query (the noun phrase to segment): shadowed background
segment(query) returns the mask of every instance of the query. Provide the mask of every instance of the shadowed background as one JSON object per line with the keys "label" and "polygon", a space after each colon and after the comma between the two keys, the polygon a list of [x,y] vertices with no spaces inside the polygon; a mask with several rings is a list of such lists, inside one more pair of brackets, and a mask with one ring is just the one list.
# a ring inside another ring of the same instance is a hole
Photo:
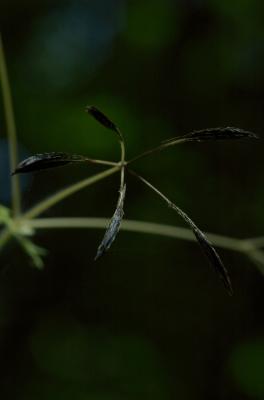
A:
{"label": "shadowed background", "polygon": [[[31,268],[30,261],[13,242],[1,255],[0,298],[0,392],[3,399],[75,400],[168,399],[202,400],[209,399],[264,399],[263,276],[248,259],[229,251],[219,250],[233,280],[235,295],[229,298],[216,275],[203,256],[197,244],[121,231],[109,252],[94,264],[93,259],[103,234],[102,230],[76,230],[38,232],[36,243],[48,249],[43,273]],[[61,151],[84,154],[93,158],[117,160],[120,152],[115,136],[88,117],[84,110],[86,105],[94,104],[104,111],[122,130],[126,139],[128,158],[168,138],[206,127],[237,126],[262,135],[264,96],[264,12],[262,3],[257,0],[234,2],[227,0],[128,0],[60,1],[0,0],[0,21],[13,93],[21,159],[36,152]],[[139,161],[134,167],[188,213],[203,230],[241,238],[264,235],[263,145],[260,140],[181,145]],[[119,178],[114,176],[75,195],[49,210],[44,216],[94,216],[111,217],[116,203]],[[23,181],[23,206],[27,208],[56,190],[99,171],[102,167],[77,165],[33,175]],[[126,218],[180,225],[182,221],[155,195],[132,177],[127,177]],[[10,201],[9,171],[3,109],[1,102],[0,121],[0,201],[7,205]]]}

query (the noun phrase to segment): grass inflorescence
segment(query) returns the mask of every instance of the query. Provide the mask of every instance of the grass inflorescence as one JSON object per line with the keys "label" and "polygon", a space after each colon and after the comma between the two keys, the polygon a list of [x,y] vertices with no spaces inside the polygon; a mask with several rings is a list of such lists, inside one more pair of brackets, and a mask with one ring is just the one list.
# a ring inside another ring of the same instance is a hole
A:
{"label": "grass inflorescence", "polygon": [[[232,295],[233,291],[229,273],[214,246],[226,248],[241,252],[249,256],[264,274],[264,253],[261,249],[264,245],[264,240],[260,238],[243,240],[216,235],[203,233],[186,213],[150,182],[134,171],[133,164],[138,160],[164,150],[172,146],[190,142],[201,142],[225,140],[256,139],[256,134],[239,128],[229,127],[208,128],[191,132],[182,136],[170,138],[126,161],[126,147],[123,133],[115,123],[95,106],[89,106],[84,110],[103,126],[116,134],[120,145],[120,158],[118,162],[88,158],[86,155],[79,155],[60,152],[55,152],[35,154],[19,163],[17,157],[17,141],[11,95],[2,41],[0,36],[0,74],[10,153],[10,164],[12,184],[12,206],[10,210],[0,204],[0,223],[3,227],[0,236],[0,249],[4,247],[13,237],[22,247],[37,268],[42,268],[44,264],[43,259],[45,250],[35,245],[32,239],[38,229],[69,228],[102,228],[107,225],[107,221],[99,218],[37,218],[55,204],[60,202],[77,191],[96,183],[116,173],[120,174],[119,194],[115,210],[95,256],[95,260],[102,256],[112,245],[120,229],[180,238],[186,240],[197,240],[203,252],[222,280],[229,294]],[[110,167],[95,175],[86,178],[52,195],[25,212],[21,212],[21,195],[19,179],[19,174],[32,173],[40,170],[65,166],[76,162],[81,163],[91,163]],[[126,173],[131,174],[137,179],[157,194],[173,210],[183,219],[190,229],[139,221],[123,221],[127,185],[126,180]]]}

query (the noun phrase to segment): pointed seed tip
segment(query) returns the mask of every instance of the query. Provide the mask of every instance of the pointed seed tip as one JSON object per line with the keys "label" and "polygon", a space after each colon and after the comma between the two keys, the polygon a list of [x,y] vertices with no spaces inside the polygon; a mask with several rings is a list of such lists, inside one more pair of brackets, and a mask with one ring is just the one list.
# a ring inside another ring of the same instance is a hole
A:
{"label": "pointed seed tip", "polygon": [[225,284],[226,288],[230,297],[232,297],[234,293],[232,285],[230,279],[227,280],[229,281],[225,282]]}
{"label": "pointed seed tip", "polygon": [[260,138],[258,134],[255,133],[250,131],[244,131],[244,132],[248,137],[249,138],[258,139]]}
{"label": "pointed seed tip", "polygon": [[101,255],[98,251],[94,258],[94,261],[97,261],[100,257]]}

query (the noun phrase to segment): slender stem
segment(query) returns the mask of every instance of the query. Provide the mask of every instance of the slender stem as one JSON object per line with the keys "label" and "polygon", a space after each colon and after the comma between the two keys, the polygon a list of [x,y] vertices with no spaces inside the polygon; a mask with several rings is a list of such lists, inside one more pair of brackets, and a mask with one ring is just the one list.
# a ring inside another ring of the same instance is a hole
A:
{"label": "slender stem", "polygon": [[247,241],[251,244],[256,248],[259,248],[264,247],[264,238],[262,235],[261,237],[257,237],[248,239]]}
{"label": "slender stem", "polygon": [[183,138],[179,138],[169,142],[164,142],[160,144],[160,145],[150,149],[136,156],[127,162],[127,164],[130,164],[138,160],[157,152],[159,152],[165,149],[174,145],[186,142],[187,140]]}
{"label": "slender stem", "polygon": [[121,191],[124,185],[125,175],[125,145],[124,140],[122,141],[120,141],[121,151],[121,166],[122,164],[121,170],[120,185],[120,189]]}
{"label": "slender stem", "polygon": [[56,193],[38,204],[24,214],[23,218],[31,219],[39,215],[54,205],[63,200],[74,193],[99,181],[111,175],[120,170],[120,166],[116,166],[106,170],[100,173],[80,181]]}
{"label": "slender stem", "polygon": [[125,142],[124,137],[121,131],[117,126],[116,129],[116,133],[118,134],[119,138],[120,147],[121,153],[120,162],[121,166],[120,185],[120,191],[121,191],[124,185],[125,179],[125,168],[126,162],[125,158],[126,154]]}
{"label": "slender stem", "polygon": [[90,162],[88,163],[103,165],[112,166],[116,166],[120,164],[116,162],[114,162],[103,160],[93,159],[89,158],[85,158],[85,161]]}
{"label": "slender stem", "polygon": [[[103,218],[71,218],[46,218],[27,220],[21,220],[21,222],[33,228],[40,229],[51,229],[84,228],[105,229],[105,226],[109,223],[109,219]],[[190,241],[196,241],[195,237],[190,229],[174,226],[149,222],[132,220],[123,220],[121,227],[122,230],[148,234],[165,236]],[[244,248],[243,246],[244,240],[241,239],[231,238],[224,236],[211,233],[206,233],[211,242],[216,246],[235,251],[244,252]]]}
{"label": "slender stem", "polygon": [[[17,139],[15,122],[13,109],[11,92],[9,82],[2,39],[1,34],[0,33],[0,76],[2,91],[3,100],[7,130],[9,146],[10,169],[13,173],[17,165],[18,160],[17,147]],[[21,205],[21,196],[19,178],[20,177],[16,176],[11,180],[12,200],[12,205],[14,216],[20,215]]]}
{"label": "slender stem", "polygon": [[[20,225],[36,229],[105,229],[105,226],[109,223],[109,219],[103,218],[77,218],[71,217],[69,218],[39,218],[31,219],[21,218],[17,223],[18,230],[20,229]],[[169,237],[194,242],[196,240],[192,230],[182,227],[143,221],[129,220],[123,220],[121,227],[121,230],[131,232]],[[250,240],[246,239],[238,239],[212,233],[206,233],[206,235],[214,246],[223,248],[229,250],[240,252],[247,255],[258,267],[259,271],[264,275],[264,253],[258,250],[251,248],[249,251],[249,247],[244,245],[250,243]],[[5,229],[1,232],[0,239],[0,250],[12,236],[10,229]]]}
{"label": "slender stem", "polygon": [[148,181],[141,176],[139,175],[134,171],[129,169],[129,173],[133,175],[148,186],[149,187],[165,201],[168,205],[170,207],[174,204],[161,192]]}

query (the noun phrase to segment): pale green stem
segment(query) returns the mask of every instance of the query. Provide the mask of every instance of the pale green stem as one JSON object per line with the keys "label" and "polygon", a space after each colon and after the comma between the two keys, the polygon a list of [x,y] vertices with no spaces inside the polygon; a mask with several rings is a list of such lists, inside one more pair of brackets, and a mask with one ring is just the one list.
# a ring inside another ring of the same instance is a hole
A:
{"label": "pale green stem", "polygon": [[28,211],[23,215],[23,218],[30,219],[34,218],[44,212],[51,207],[61,201],[73,194],[84,188],[89,186],[109,176],[120,170],[120,166],[116,166],[109,169],[85,179],[82,180],[52,195],[48,198],[46,200],[42,201]]}
{"label": "pale green stem", "polygon": [[[18,233],[22,228],[22,232],[25,228],[42,229],[70,229],[74,228],[81,229],[105,229],[105,226],[109,223],[109,219],[103,218],[81,218],[68,217],[64,218],[53,218],[29,219],[21,218],[12,229],[17,229]],[[181,227],[155,223],[142,221],[130,220],[123,220],[121,227],[121,230],[138,233],[163,236],[190,241],[197,241],[193,233],[190,229]],[[240,252],[246,255],[257,265],[260,272],[264,275],[264,253],[258,250],[254,249],[249,240],[245,239],[238,239],[210,233],[205,234],[214,246],[223,248],[229,250]],[[12,232],[8,229],[4,229],[0,236],[0,250],[12,236]]]}
{"label": "pale green stem", "polygon": [[248,242],[252,244],[255,248],[259,248],[264,247],[264,238],[263,236],[261,237],[257,237],[248,239]]}
{"label": "pale green stem", "polygon": [[[0,77],[2,90],[4,109],[6,122],[9,147],[10,169],[12,173],[17,165],[18,161],[17,148],[17,144],[16,129],[13,109],[11,93],[6,65],[5,57],[2,38],[0,33]],[[12,205],[14,216],[20,215],[21,205],[21,196],[19,178],[20,177],[16,176],[12,180],[11,184],[12,196]]]}
{"label": "pale green stem", "polygon": [[[142,221],[124,220],[121,225],[121,229],[127,231],[164,236],[190,241],[196,241],[194,234],[190,229],[186,228],[154,223]],[[21,222],[33,228],[42,229],[63,228],[85,228],[104,229],[109,222],[109,220],[104,218],[45,218],[29,220],[21,220]],[[244,247],[244,240],[214,234],[210,233],[206,233],[211,242],[216,246],[231,250],[245,252]]]}
{"label": "pale green stem", "polygon": [[116,166],[120,164],[116,162],[114,162],[103,160],[93,159],[89,158],[85,158],[85,161],[90,162],[88,163],[103,165],[112,166]]}
{"label": "pale green stem", "polygon": [[[105,229],[105,227],[109,222],[109,220],[104,218],[41,218],[43,219],[21,220],[21,223],[33,229],[69,229],[73,228],[96,229]],[[141,221],[123,220],[121,226],[121,230],[145,234],[149,234],[169,237],[189,241],[197,241],[191,229],[174,226]],[[258,250],[254,249],[249,240],[245,239],[237,239],[211,233],[205,233],[207,237],[214,246],[223,248],[229,250],[240,252],[248,256],[256,265],[261,273],[264,275],[264,253]]]}

